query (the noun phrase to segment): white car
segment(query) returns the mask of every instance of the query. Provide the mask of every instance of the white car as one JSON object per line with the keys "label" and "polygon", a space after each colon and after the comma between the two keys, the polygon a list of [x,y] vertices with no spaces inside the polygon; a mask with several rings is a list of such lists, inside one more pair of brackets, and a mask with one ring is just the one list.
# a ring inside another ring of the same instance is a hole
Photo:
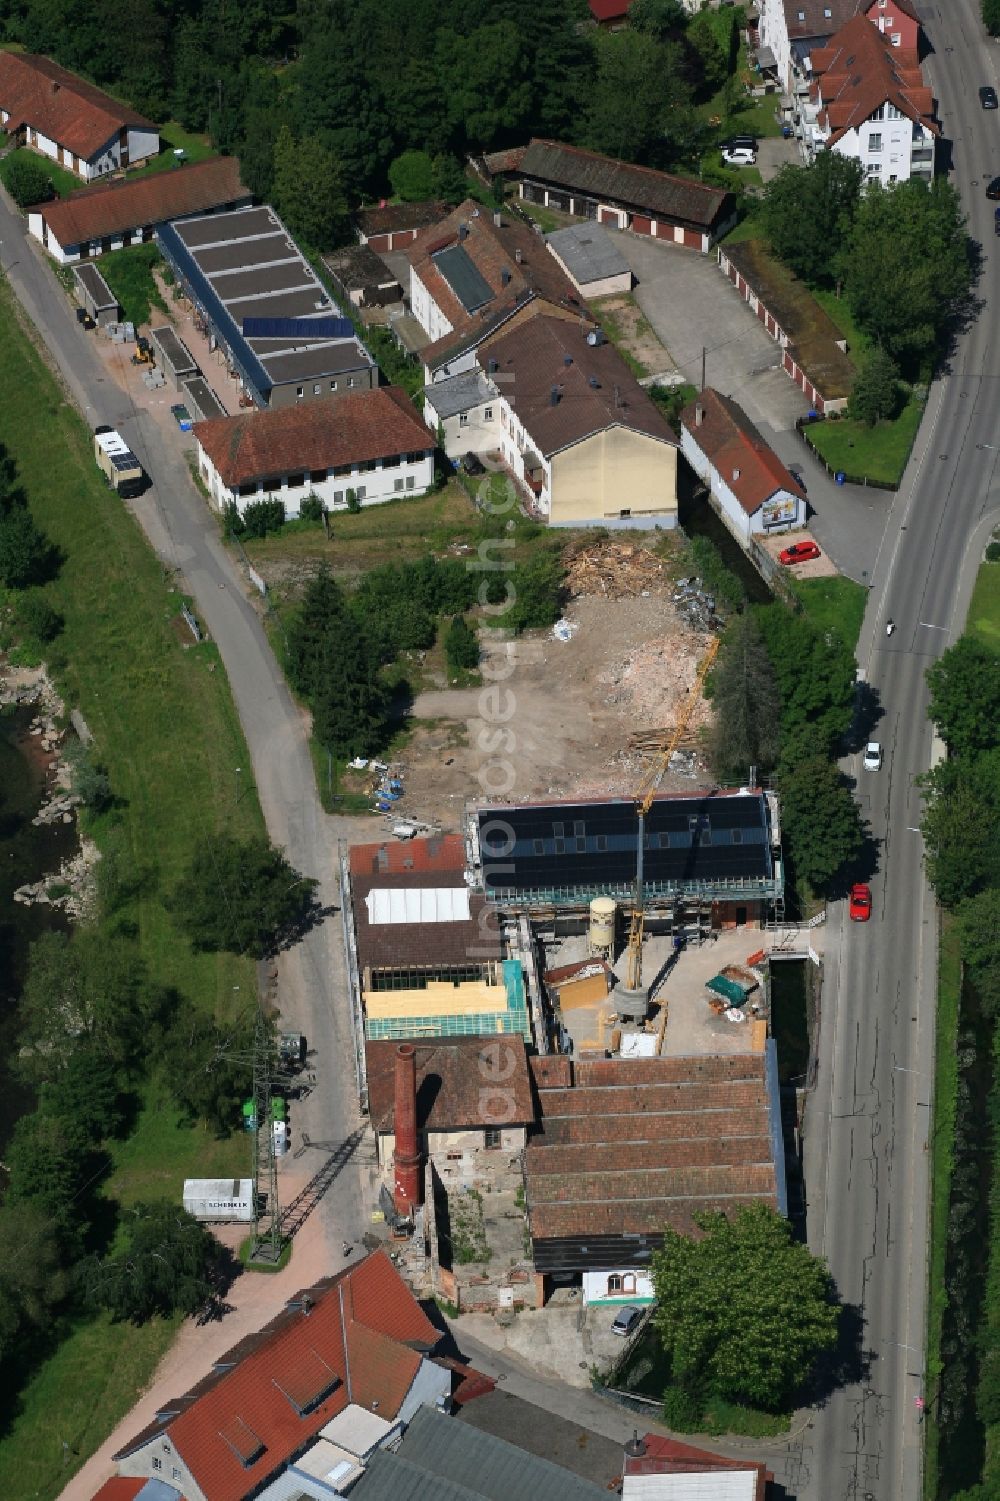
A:
{"label": "white car", "polygon": [[745,166],[755,165],[756,160],[756,153],[752,148],[739,146],[723,148],[722,153],[722,160],[726,165]]}
{"label": "white car", "polygon": [[883,761],[883,751],[880,743],[873,741],[866,744],[863,759],[863,770],[875,772],[881,769]]}

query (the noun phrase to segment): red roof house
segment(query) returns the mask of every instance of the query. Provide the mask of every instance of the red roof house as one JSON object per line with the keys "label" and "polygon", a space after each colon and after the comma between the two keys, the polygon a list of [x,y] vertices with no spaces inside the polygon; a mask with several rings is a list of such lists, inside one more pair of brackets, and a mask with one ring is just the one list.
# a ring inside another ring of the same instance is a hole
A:
{"label": "red roof house", "polygon": [[[406,1421],[419,1406],[449,1392],[451,1375],[426,1357],[440,1337],[384,1252],[376,1252],[360,1263],[296,1295],[270,1324],[232,1349],[191,1390],[164,1405],[154,1421],[114,1456],[121,1477],[164,1479],[186,1494],[212,1501],[239,1501],[253,1494],[313,1445],[324,1426],[350,1406],[377,1411],[382,1419]],[[106,1496],[103,1501],[134,1501],[133,1495]]]}
{"label": "red roof house", "polygon": [[681,414],[682,451],[721,509],[726,522],[742,541],[752,533],[783,531],[804,524],[806,517],[806,497],[801,482],[786,466],[735,401],[708,387],[686,405]]}
{"label": "red roof house", "polygon": [[[725,1497],[729,1501],[764,1501],[767,1485],[774,1479],[763,1463],[720,1456],[677,1440],[647,1433],[644,1438],[626,1445],[622,1492],[624,1501],[681,1501],[692,1496]],[[695,1487],[696,1478],[701,1478],[701,1484]]]}
{"label": "red roof house", "polygon": [[45,154],[87,180],[159,153],[158,129],[135,110],[47,58],[35,54],[4,51],[0,53],[0,123],[15,140]]}

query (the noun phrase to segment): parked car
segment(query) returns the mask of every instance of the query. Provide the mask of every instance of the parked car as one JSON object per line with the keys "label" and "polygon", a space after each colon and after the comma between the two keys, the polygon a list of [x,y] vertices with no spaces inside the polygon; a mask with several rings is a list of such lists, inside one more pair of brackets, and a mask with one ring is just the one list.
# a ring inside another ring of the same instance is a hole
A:
{"label": "parked car", "polygon": [[994,222],[996,235],[1000,235],[1000,206],[994,211],[995,215]]}
{"label": "parked car", "polygon": [[467,452],[461,462],[461,466],[465,473],[471,476],[478,476],[485,473],[485,466],[474,452]]}
{"label": "parked car", "polygon": [[989,183],[986,190],[986,195],[989,200],[1000,200],[1000,177],[995,177]]}
{"label": "parked car", "polygon": [[822,552],[814,541],[809,540],[793,544],[779,553],[779,562],[783,565],[787,566],[819,558]]}
{"label": "parked car", "polygon": [[879,742],[873,741],[866,744],[862,763],[864,770],[874,772],[881,769],[883,762],[883,751]]}
{"label": "parked car", "polygon": [[722,160],[726,165],[743,166],[755,165],[756,160],[756,152],[753,148],[744,146],[727,146],[722,149]]}
{"label": "parked car", "polygon": [[849,916],[851,921],[862,922],[867,922],[871,914],[871,888],[865,883],[855,883],[851,888],[849,906]]}
{"label": "parked car", "polygon": [[1000,104],[996,90],[991,86],[981,86],[979,89],[979,96],[981,107],[985,110],[996,110]]}
{"label": "parked car", "polygon": [[634,1305],[628,1305],[620,1309],[616,1315],[612,1325],[612,1333],[621,1337],[625,1337],[632,1333],[641,1318],[641,1309]]}
{"label": "parked car", "polygon": [[720,142],[720,149],[746,148],[756,152],[758,144],[757,137],[752,134],[737,134],[725,141]]}

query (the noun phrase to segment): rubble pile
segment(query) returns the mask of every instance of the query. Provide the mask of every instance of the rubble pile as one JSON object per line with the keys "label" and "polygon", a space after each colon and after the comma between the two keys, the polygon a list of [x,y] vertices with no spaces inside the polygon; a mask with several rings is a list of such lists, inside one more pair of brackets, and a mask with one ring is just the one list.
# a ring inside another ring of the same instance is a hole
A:
{"label": "rubble pile", "polygon": [[662,562],[647,549],[628,542],[610,540],[599,542],[581,549],[569,560],[566,573],[566,583],[571,595],[596,595],[613,600],[650,594],[663,588],[667,581]]}

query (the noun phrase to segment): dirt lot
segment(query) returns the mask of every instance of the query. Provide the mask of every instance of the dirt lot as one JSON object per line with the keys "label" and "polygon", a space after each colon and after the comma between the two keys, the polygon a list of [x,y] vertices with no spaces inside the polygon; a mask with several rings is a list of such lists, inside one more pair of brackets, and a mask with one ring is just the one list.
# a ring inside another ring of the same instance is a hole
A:
{"label": "dirt lot", "polygon": [[674,372],[677,367],[632,294],[620,294],[592,301],[592,308],[618,348],[632,357],[646,375],[664,375]]}
{"label": "dirt lot", "polygon": [[[646,763],[627,743],[634,732],[672,726],[692,686],[709,638],[688,628],[678,617],[671,597],[672,585],[665,571],[652,580],[643,571],[643,592],[619,599],[597,591],[574,597],[565,612],[573,633],[565,642],[548,633],[534,633],[510,645],[492,647],[484,665],[484,681],[495,675],[498,687],[423,692],[414,703],[417,724],[402,757],[406,772],[405,814],[450,828],[458,827],[466,800],[486,794],[522,801],[548,796],[628,794],[634,790]],[[695,779],[676,771],[664,777],[663,787],[679,789],[695,786],[704,769],[695,765]],[[702,701],[690,721],[694,735],[708,723],[709,707]]]}

